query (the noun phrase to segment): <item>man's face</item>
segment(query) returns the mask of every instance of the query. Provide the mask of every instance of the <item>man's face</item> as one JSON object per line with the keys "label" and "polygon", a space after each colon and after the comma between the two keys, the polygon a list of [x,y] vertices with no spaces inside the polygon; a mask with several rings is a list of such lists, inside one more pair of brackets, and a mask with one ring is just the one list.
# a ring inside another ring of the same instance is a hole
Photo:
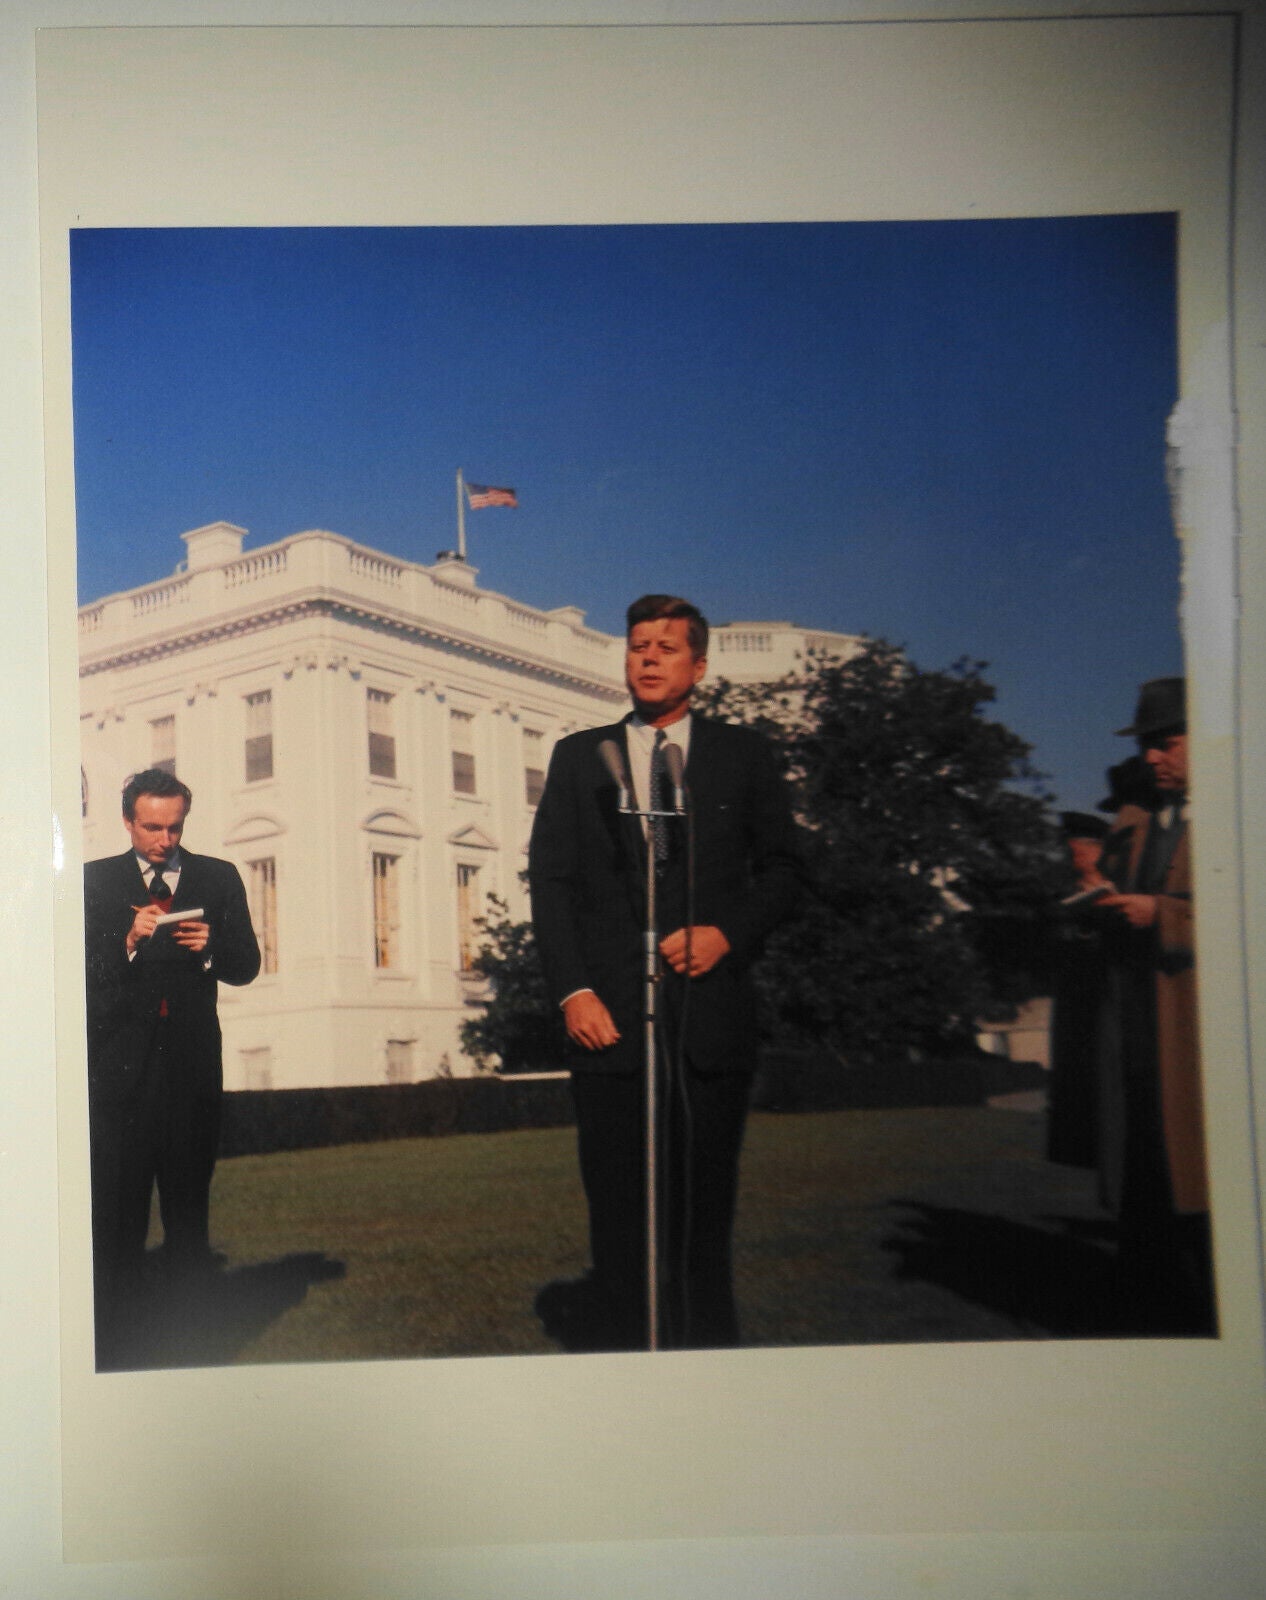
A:
{"label": "man's face", "polygon": [[662,725],[675,720],[684,713],[694,687],[702,678],[706,669],[706,657],[693,657],[688,640],[689,621],[684,618],[662,618],[636,624],[628,636],[626,647],[626,682],[639,712],[647,722]]}
{"label": "man's face", "polygon": [[132,819],[124,818],[124,825],[138,854],[153,865],[162,865],[170,859],[181,839],[187,808],[185,800],[180,795],[168,797],[142,794],[136,800]]}
{"label": "man's face", "polygon": [[1098,869],[1103,853],[1103,842],[1099,839],[1087,836],[1072,836],[1067,840],[1073,866],[1079,876],[1088,876]]}
{"label": "man's face", "polygon": [[1166,793],[1186,793],[1188,778],[1187,738],[1186,733],[1175,733],[1158,737],[1145,743],[1143,754],[1145,760],[1152,771],[1157,788]]}

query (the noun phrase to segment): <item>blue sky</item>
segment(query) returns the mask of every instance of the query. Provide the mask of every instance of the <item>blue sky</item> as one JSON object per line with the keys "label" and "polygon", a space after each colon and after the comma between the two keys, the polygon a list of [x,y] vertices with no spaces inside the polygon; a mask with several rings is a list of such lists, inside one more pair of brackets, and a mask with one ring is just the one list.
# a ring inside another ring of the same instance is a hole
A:
{"label": "blue sky", "polygon": [[483,584],[537,606],[581,605],[593,625],[618,633],[627,600],[650,589],[687,593],[716,621],[771,620],[890,637],[926,668],[967,656],[988,661],[999,716],[1031,743],[1063,806],[1088,807],[1104,792],[1103,769],[1129,750],[1110,730],[1128,723],[1140,680],[1182,670],[1177,618],[1178,556],[1164,486],[1164,422],[1176,396],[1174,221],[1149,215],[956,222],[430,229],[84,230],[72,234],[72,306],[80,599],[162,578],[183,554],[179,533],[221,518],[249,529],[247,549],[316,526],[423,563],[456,542],[454,474],[516,488],[520,507],[467,513],[469,555]]}

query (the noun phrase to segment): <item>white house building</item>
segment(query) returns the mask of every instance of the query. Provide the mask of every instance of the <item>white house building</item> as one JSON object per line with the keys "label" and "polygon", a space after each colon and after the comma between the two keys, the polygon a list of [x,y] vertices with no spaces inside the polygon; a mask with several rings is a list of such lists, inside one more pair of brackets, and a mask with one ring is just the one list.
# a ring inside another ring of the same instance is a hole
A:
{"label": "white house building", "polygon": [[[516,917],[528,913],[519,874],[553,742],[570,731],[619,717],[625,706],[622,640],[589,628],[576,607],[540,611],[478,586],[475,569],[451,556],[428,566],[402,561],[327,531],[305,531],[243,554],[244,530],[221,521],[182,535],[187,557],[172,577],[91,603],[80,610],[81,726],[85,858],[114,854],[128,845],[119,818],[119,792],[130,773],[151,765],[176,771],[195,793],[187,834],[188,848],[232,859],[244,877],[265,964],[253,986],[220,990],[226,1086],[231,1089],[404,1082],[472,1070],[458,1043],[459,1024],[486,996],[482,981],[469,969],[489,891],[504,897]],[[811,634],[783,622],[716,628],[711,670],[741,682],[778,677],[810,649],[844,649],[848,636]]]}
{"label": "white house building", "polygon": [[712,628],[709,652],[709,675],[711,679],[725,678],[737,684],[771,682],[803,669],[811,658],[847,658],[856,653],[864,642],[861,636],[801,628],[787,621],[769,622],[735,622]]}

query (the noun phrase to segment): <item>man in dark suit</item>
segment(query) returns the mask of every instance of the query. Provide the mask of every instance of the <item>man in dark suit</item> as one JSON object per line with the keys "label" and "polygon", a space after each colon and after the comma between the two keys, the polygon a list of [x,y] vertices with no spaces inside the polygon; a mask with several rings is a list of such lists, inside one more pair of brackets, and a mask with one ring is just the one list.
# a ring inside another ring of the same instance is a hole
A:
{"label": "man in dark suit", "polygon": [[[673,596],[650,595],[629,607],[625,674],[635,711],[621,723],[571,735],[554,750],[530,845],[530,875],[534,926],[550,996],[560,1008],[569,1043],[581,1170],[589,1208],[592,1272],[578,1284],[549,1286],[537,1303],[544,1321],[570,1348],[634,1348],[646,1345],[644,998],[647,851],[656,853],[656,934],[661,967],[657,1003],[666,1250],[663,1344],[719,1347],[739,1342],[730,1262],[739,1155],[756,1055],[757,1016],[750,970],[766,935],[794,910],[802,881],[801,855],[787,790],[764,739],[752,730],[691,715],[690,696],[706,670],[707,623],[694,606]],[[612,742],[619,752],[640,810],[670,804],[662,779],[664,743],[676,744],[683,760],[691,823],[673,818],[659,828],[619,812],[618,786],[599,747]]]}
{"label": "man in dark suit", "polygon": [[[157,1184],[164,1233],[163,1264],[175,1278],[198,1273],[215,1264],[208,1232],[209,1190],[218,1146],[222,1081],[217,984],[249,984],[259,971],[260,957],[240,876],[231,863],[185,851],[180,843],[191,799],[190,789],[163,770],[135,774],[122,791],[123,822],[131,845],[122,855],[89,863],[85,870],[85,937],[94,1263],[98,1314],[98,1364],[108,1364],[141,1283],[152,1189]],[[159,919],[184,907],[193,915],[173,922]]]}

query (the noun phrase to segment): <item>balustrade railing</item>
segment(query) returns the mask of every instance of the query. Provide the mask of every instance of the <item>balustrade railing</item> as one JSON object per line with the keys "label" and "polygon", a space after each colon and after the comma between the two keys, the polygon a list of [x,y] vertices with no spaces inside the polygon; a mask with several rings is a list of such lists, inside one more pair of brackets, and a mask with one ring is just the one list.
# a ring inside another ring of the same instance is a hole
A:
{"label": "balustrade railing", "polygon": [[234,588],[282,573],[287,569],[287,546],[276,548],[269,548],[229,563],[223,570],[224,588]]}
{"label": "balustrade railing", "polygon": [[190,578],[186,575],[174,581],[170,581],[141,590],[130,597],[133,616],[143,617],[189,601]]}
{"label": "balustrade railing", "polygon": [[402,565],[388,559],[354,548],[349,548],[348,553],[350,570],[354,575],[393,587],[398,587],[402,582],[405,569]]}

